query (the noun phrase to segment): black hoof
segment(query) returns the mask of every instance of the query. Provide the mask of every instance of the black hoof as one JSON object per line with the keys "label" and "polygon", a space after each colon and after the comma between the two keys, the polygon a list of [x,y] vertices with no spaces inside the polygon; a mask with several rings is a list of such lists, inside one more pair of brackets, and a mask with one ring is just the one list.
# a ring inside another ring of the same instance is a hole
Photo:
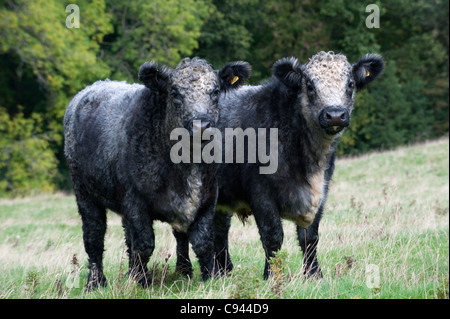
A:
{"label": "black hoof", "polygon": [[103,273],[98,271],[99,270],[91,270],[88,276],[88,278],[86,288],[89,291],[93,291],[91,290],[96,289],[107,286],[107,282],[106,278]]}
{"label": "black hoof", "polygon": [[176,268],[176,272],[180,273],[181,274],[190,278],[193,278],[193,269],[191,265],[192,264],[177,263]]}

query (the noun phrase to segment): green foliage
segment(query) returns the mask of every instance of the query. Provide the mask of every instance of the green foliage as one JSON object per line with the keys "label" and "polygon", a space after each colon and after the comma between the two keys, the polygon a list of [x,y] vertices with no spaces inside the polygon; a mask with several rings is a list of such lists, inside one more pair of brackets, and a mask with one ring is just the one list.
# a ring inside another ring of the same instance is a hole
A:
{"label": "green foliage", "polygon": [[40,114],[33,113],[30,118],[24,118],[23,113],[18,113],[12,120],[4,108],[0,107],[0,196],[9,195],[24,195],[29,194],[34,190],[50,191],[54,190],[54,180],[57,170],[57,163],[54,152],[50,149],[49,142],[53,138],[49,132],[43,132],[41,127],[42,117]]}
{"label": "green foliage", "polygon": [[[63,154],[62,119],[66,106],[73,95],[94,81],[108,77],[117,80],[137,81],[137,70],[144,61],[153,60],[174,66],[185,56],[199,56],[206,59],[217,69],[232,59],[249,61],[253,70],[250,83],[255,84],[271,76],[271,66],[278,58],[294,55],[303,64],[319,50],[343,52],[352,63],[365,53],[380,53],[387,63],[385,73],[365,90],[358,92],[351,125],[342,138],[339,148],[340,154],[356,154],[441,136],[448,133],[449,123],[448,2],[443,0],[419,0],[413,2],[406,0],[372,2],[380,7],[380,28],[367,29],[365,22],[368,14],[365,10],[367,4],[350,0],[326,0],[319,2],[307,0],[187,0],[117,1],[103,0],[32,0],[0,1],[0,104],[2,108],[2,127],[9,127],[25,121],[34,129],[15,136],[11,130],[3,129],[0,145],[8,145],[14,141],[23,145],[30,136],[46,136],[45,140],[32,138],[34,144],[41,143],[41,149],[53,153],[52,167],[57,164],[57,178],[48,178],[44,188],[61,187],[69,181]],[[24,189],[40,186],[25,168],[30,166],[23,161],[7,175],[18,174]],[[80,12],[80,28],[66,28],[66,19],[69,14],[64,8],[71,3],[78,4]],[[3,177],[13,166],[1,162]],[[1,180],[2,186],[14,184]]]}
{"label": "green foliage", "polygon": [[[405,89],[399,82],[395,76],[396,68],[394,62],[388,61],[386,65],[386,70],[383,76],[377,84],[365,91],[358,93],[356,100],[354,113],[352,117],[352,123],[348,131],[343,137],[339,147],[340,153],[357,153],[366,152],[372,149],[383,148],[391,148],[405,143],[414,139],[416,133],[427,132],[430,123],[427,123],[427,118],[412,116],[412,105],[405,93]],[[418,114],[424,114],[423,111]],[[417,130],[420,127],[422,131]]]}
{"label": "green foliage", "polygon": [[[0,10],[0,33],[2,40],[0,47],[0,52],[19,56],[22,63],[30,66],[39,83],[51,96],[57,100],[61,98],[65,101],[91,81],[108,75],[108,70],[104,62],[99,59],[96,55],[102,36],[111,30],[109,23],[109,16],[105,12],[105,3],[101,0],[75,2],[80,6],[82,27],[78,29],[68,29],[65,24],[67,15],[64,3],[56,0],[52,1],[37,0],[39,1],[18,1],[17,5],[10,4]],[[58,100],[53,107],[59,107],[55,115],[61,117],[64,111],[63,105],[58,105]],[[64,97],[58,96],[65,93]]]}
{"label": "green foliage", "polygon": [[3,176],[7,179],[2,179],[3,191],[7,189],[9,194],[19,194],[33,189],[48,190],[56,188],[52,181],[55,176],[54,170],[57,157],[62,158],[62,118],[67,104],[72,96],[88,84],[109,74],[109,70],[105,62],[98,58],[99,44],[104,34],[110,32],[109,16],[105,11],[105,3],[101,0],[79,1],[81,26],[78,30],[66,28],[66,5],[74,1],[43,0],[31,1],[20,1],[8,2],[0,8],[0,61],[5,67],[0,69],[0,82],[4,85],[0,90],[6,93],[0,102],[8,111],[2,110],[2,136],[0,143],[9,151],[2,155]]}
{"label": "green foliage", "polygon": [[198,46],[197,39],[201,33],[201,28],[205,21],[211,13],[212,8],[209,0],[185,0],[125,1],[109,2],[112,13],[112,24],[114,28],[114,32],[108,36],[103,44],[105,52],[105,61],[110,65],[112,78],[116,79],[133,81],[137,80],[137,72],[141,64],[146,61],[153,60],[171,65],[176,66],[181,58],[191,55]]}
{"label": "green foliage", "polygon": [[[199,47],[196,53],[200,56],[209,58],[207,60],[218,68],[230,60],[245,60],[249,58],[251,45],[253,40],[253,35],[250,29],[260,15],[255,8],[260,4],[261,0],[241,0],[220,1],[214,0],[212,4],[212,14],[206,19],[205,24],[202,28],[201,36],[199,39]],[[245,10],[247,14],[241,14]]]}

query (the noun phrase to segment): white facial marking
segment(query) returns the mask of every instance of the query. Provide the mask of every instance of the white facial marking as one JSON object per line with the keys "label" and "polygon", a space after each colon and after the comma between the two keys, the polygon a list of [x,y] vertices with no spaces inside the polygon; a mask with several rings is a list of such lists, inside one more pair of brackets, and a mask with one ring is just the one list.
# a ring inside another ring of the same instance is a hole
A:
{"label": "white facial marking", "polygon": [[217,86],[218,88],[218,82],[217,75],[209,64],[194,60],[186,62],[183,60],[180,64],[174,71],[172,78],[172,83],[177,87],[179,91],[184,97],[184,102],[194,108],[193,112],[202,113],[209,113],[210,101],[210,95]]}
{"label": "white facial marking", "polygon": [[322,51],[313,56],[306,66],[305,71],[309,78],[313,81],[316,88],[317,95],[320,100],[322,105],[343,105],[345,101],[346,90],[351,70],[351,66],[344,55],[340,54],[335,54],[331,52],[324,52]]}

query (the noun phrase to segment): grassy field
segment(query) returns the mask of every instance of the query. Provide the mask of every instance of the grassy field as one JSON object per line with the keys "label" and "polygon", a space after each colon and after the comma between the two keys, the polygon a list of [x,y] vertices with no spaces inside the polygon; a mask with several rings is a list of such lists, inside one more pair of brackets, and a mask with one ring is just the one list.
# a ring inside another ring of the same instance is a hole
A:
{"label": "grassy field", "polygon": [[233,273],[224,278],[201,282],[198,264],[194,255],[194,277],[191,281],[175,272],[175,241],[167,224],[155,222],[156,248],[148,266],[153,272],[153,284],[146,290],[127,278],[128,262],[125,251],[123,231],[119,216],[109,212],[104,266],[109,286],[89,293],[84,288],[87,276],[87,256],[83,249],[81,223],[73,196],[61,194],[0,201],[0,298],[315,298],[449,298],[449,139],[444,139],[382,153],[375,153],[356,158],[338,160],[325,213],[321,223],[318,256],[324,275],[322,279],[307,279],[302,276],[302,255],[295,236],[295,228],[291,223],[285,222],[285,242],[273,265],[284,271],[268,281],[262,279],[264,254],[253,218],[245,227],[234,216],[230,235],[230,249],[235,267]]}

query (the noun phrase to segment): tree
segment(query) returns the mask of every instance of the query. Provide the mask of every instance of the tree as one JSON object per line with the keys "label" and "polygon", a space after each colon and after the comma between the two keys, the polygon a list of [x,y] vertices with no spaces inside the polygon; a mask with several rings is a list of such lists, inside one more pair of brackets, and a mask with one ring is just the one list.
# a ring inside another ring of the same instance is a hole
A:
{"label": "tree", "polygon": [[[357,95],[351,125],[342,138],[338,152],[355,154],[375,149],[390,148],[402,144],[435,137],[448,133],[449,125],[448,0],[419,0],[373,1],[380,8],[380,28],[366,28],[366,4],[350,0],[325,0],[320,2],[308,0],[155,0],[148,1],[102,0],[0,0],[0,133],[0,179],[0,192],[18,193],[32,185],[46,189],[68,182],[62,144],[62,118],[69,100],[87,85],[104,78],[137,82],[137,70],[144,61],[153,60],[175,67],[184,56],[201,56],[218,68],[230,60],[245,60],[251,63],[253,69],[250,84],[256,84],[271,76],[272,65],[278,58],[294,56],[303,64],[315,53],[322,50],[344,53],[352,63],[365,53],[380,53],[387,63],[385,72],[376,83]],[[66,6],[73,3],[78,6],[80,15],[80,28],[68,28]],[[58,174],[50,173],[51,179],[42,179],[36,163],[51,172],[57,167]]]}
{"label": "tree", "polygon": [[225,1],[213,0],[214,8],[213,13],[202,28],[202,33],[199,39],[199,49],[194,53],[206,58],[218,67],[231,60],[247,60],[252,66],[252,76],[249,83],[257,83],[266,78],[271,76],[271,68],[277,59],[288,56],[296,56],[301,62],[305,61],[320,49],[324,49],[329,40],[324,23],[319,18],[319,4],[306,0],[281,1],[269,0],[231,0]]}
{"label": "tree", "polygon": [[[98,57],[99,45],[105,33],[110,32],[109,15],[105,13],[105,5],[103,0],[77,1],[80,11],[81,25],[79,29],[66,28],[66,3],[56,0],[42,0],[30,1],[18,0],[5,2],[0,9],[0,65],[4,66],[0,69],[1,97],[3,129],[0,142],[5,152],[3,159],[8,163],[2,162],[3,177],[10,176],[13,180],[8,181],[8,190],[15,189],[19,192],[31,185],[40,185],[45,189],[50,188],[50,180],[56,176],[52,173],[54,167],[62,157],[62,119],[66,106],[73,95],[88,84],[109,74],[109,67]],[[48,178],[41,182],[35,183],[39,175],[37,163],[45,170],[49,171]],[[28,128],[23,131],[19,129],[22,124]],[[15,185],[14,178],[18,178],[20,183]],[[64,163],[60,162],[60,167],[64,167]],[[45,164],[42,159],[48,160]],[[30,185],[25,184],[26,179]]]}
{"label": "tree", "polygon": [[57,161],[54,153],[49,146],[49,141],[53,139],[51,132],[44,132],[41,125],[43,120],[41,114],[33,113],[30,118],[25,118],[22,112],[17,113],[12,119],[4,107],[0,107],[0,196],[9,195],[26,195],[36,190],[47,191],[51,191],[55,190],[54,179],[57,173]]}
{"label": "tree", "polygon": [[199,46],[193,54],[207,59],[215,68],[219,68],[229,61],[238,60],[244,60],[251,63],[253,70],[251,82],[255,83],[262,78],[258,75],[262,68],[259,67],[260,60],[260,56],[256,47],[258,43],[265,41],[259,41],[261,35],[267,28],[267,24],[265,18],[265,1],[259,0],[232,0],[226,1],[212,0],[212,13],[206,20],[201,30],[201,34],[198,40]]}
{"label": "tree", "polygon": [[197,40],[200,35],[200,30],[205,21],[211,13],[212,8],[209,0],[186,0],[182,1],[174,0],[134,1],[123,1],[110,2],[107,9],[111,12],[114,31],[106,37],[102,45],[105,55],[104,59],[111,68],[111,75],[112,79],[137,81],[137,71],[144,62],[152,60],[174,66],[178,64],[181,58],[191,55],[198,46]]}
{"label": "tree", "polygon": [[109,70],[107,65],[97,57],[100,42],[104,34],[110,32],[109,17],[104,11],[105,7],[103,0],[83,1],[77,1],[80,8],[81,28],[77,29],[71,29],[66,27],[65,23],[67,15],[64,4],[57,0],[44,0],[28,1],[20,0],[15,2],[9,1],[5,7],[0,10],[0,35],[2,39],[0,46],[0,53],[5,54],[8,58],[12,56],[19,57],[21,64],[29,66],[32,70],[38,83],[43,89],[47,95],[49,117],[54,116],[59,120],[64,112],[64,107],[71,96],[91,81],[100,77],[108,76]]}
{"label": "tree", "polygon": [[410,124],[412,114],[411,105],[405,97],[402,86],[396,77],[396,65],[392,60],[386,63],[385,71],[382,77],[378,79],[376,84],[357,94],[355,108],[352,117],[351,124],[345,133],[339,146],[340,153],[345,153],[356,154],[365,152],[376,149],[388,149],[405,143],[411,140],[409,135],[414,128]]}

